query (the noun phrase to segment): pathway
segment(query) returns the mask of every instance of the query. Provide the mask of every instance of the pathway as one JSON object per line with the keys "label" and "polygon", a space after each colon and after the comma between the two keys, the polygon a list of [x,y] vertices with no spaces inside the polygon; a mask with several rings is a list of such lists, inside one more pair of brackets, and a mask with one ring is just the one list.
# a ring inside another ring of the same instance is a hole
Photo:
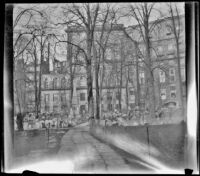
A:
{"label": "pathway", "polygon": [[62,139],[61,143],[61,147],[58,153],[58,158],[68,159],[72,160],[74,164],[74,172],[126,172],[130,171],[130,169],[128,165],[124,162],[123,158],[107,145],[94,138],[88,131],[88,126],[84,126],[86,127],[81,127],[72,129],[65,134]]}

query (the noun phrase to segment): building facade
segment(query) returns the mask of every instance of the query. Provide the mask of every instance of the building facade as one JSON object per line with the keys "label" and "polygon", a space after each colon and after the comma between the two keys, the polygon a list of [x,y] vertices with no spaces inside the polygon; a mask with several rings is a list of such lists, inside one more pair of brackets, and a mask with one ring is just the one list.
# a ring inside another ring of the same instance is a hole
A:
{"label": "building facade", "polygon": [[[147,90],[148,88],[145,83],[145,71],[143,63],[140,59],[138,60],[138,52],[134,42],[128,39],[124,33],[124,30],[129,30],[129,27],[126,28],[122,25],[118,25],[111,35],[108,44],[105,59],[103,65],[101,62],[99,80],[102,80],[100,104],[100,108],[102,112],[111,111],[115,109],[119,109],[119,104],[121,101],[121,110],[133,109],[137,106],[141,106],[143,110],[146,108],[146,99],[148,99]],[[154,82],[154,87],[156,108],[163,107],[178,109],[181,102],[178,78],[177,55],[174,35],[168,26],[172,23],[170,18],[167,18],[160,20],[158,27],[152,34],[150,38],[152,48],[151,52]],[[67,57],[65,61],[54,60],[54,67],[53,71],[42,75],[42,79],[41,102],[42,100],[41,112],[69,112],[70,106],[70,99],[72,99],[73,108],[80,113],[87,112],[87,96],[86,73],[85,67],[80,65],[76,66],[75,71],[76,74],[73,79],[73,96],[71,93],[70,75],[68,71],[70,66],[70,59],[75,59],[73,47],[68,45]],[[185,35],[184,16],[181,16],[181,28],[179,41],[181,70],[181,79],[183,91],[184,107],[186,107],[186,87],[185,83],[186,79],[185,68]],[[78,36],[76,30],[71,30],[70,35],[72,41],[82,33],[80,29]],[[141,52],[145,53],[144,43],[141,41],[137,41],[140,51]],[[95,79],[93,79],[93,96],[96,97],[95,94]],[[95,73],[93,69],[93,76]]]}

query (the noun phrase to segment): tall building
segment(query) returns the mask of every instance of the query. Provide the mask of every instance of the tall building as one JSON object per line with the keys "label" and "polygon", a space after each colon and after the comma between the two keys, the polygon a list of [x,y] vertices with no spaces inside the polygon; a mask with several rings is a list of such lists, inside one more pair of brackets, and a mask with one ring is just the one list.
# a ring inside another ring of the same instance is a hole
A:
{"label": "tall building", "polygon": [[[128,39],[124,32],[124,30],[129,32],[132,27],[125,28],[123,25],[116,25],[113,29],[110,35],[107,47],[104,61],[101,61],[100,68],[99,80],[102,80],[102,85],[100,85],[102,89],[101,98],[101,111],[108,111],[119,108],[121,102],[121,110],[133,109],[139,105],[144,110],[146,107],[146,100],[148,96],[147,92],[148,88],[145,83],[145,73],[144,62],[140,59],[137,46],[139,47],[140,53],[144,53],[145,51],[144,43],[140,40],[135,43]],[[151,56],[153,71],[155,99],[156,107],[164,107],[178,109],[181,100],[179,87],[176,48],[174,35],[169,26],[171,25],[171,18],[167,17],[160,20],[155,30],[150,37],[151,45]],[[47,74],[43,74],[42,79],[42,112],[57,112],[69,110],[71,92],[69,68],[70,68],[70,61],[75,61],[75,47],[68,45],[67,49],[67,59],[61,62],[54,60],[54,71]],[[76,90],[73,96],[73,107],[80,112],[87,111],[87,97],[86,74],[86,68],[79,63],[75,68],[74,82],[73,86]],[[186,107],[185,68],[185,49],[184,16],[180,16],[180,37],[179,41],[181,70],[181,79],[183,91],[184,107]],[[68,38],[72,42],[85,37],[83,30],[75,28],[67,29]],[[93,96],[96,97],[95,94],[95,76],[93,76]],[[95,38],[99,31],[97,26],[95,33]],[[134,30],[134,35],[139,35]],[[95,71],[93,69],[93,75],[95,75]],[[176,17],[175,20],[179,20]]]}
{"label": "tall building", "polygon": [[[121,109],[127,109],[128,103],[135,103],[135,96],[133,93],[133,87],[130,83],[126,83],[125,74],[116,74],[115,72],[119,71],[122,65],[121,61],[123,56],[122,53],[123,49],[122,42],[124,45],[126,39],[123,31],[125,27],[122,25],[115,25],[111,34],[108,44],[109,48],[106,54],[106,58],[104,62],[104,66],[102,68],[102,60],[100,64],[101,66],[99,76],[99,80],[102,79],[102,85],[100,85],[102,90],[101,105],[102,111],[108,111],[116,109],[119,109],[119,102],[121,98]],[[43,102],[42,112],[56,112],[64,111],[67,107],[69,113],[69,103],[71,95],[70,75],[64,68],[68,68],[68,72],[70,67],[70,60],[74,63],[76,54],[75,52],[76,48],[68,44],[68,50],[67,61],[58,62],[55,58],[54,63],[54,71],[49,74],[44,74],[42,78],[43,84],[42,92]],[[86,112],[88,107],[87,104],[87,88],[86,71],[85,67],[81,65],[81,61],[84,64],[83,58],[79,58],[79,63],[75,62],[77,63],[76,67],[73,67],[74,71],[74,90],[75,94],[73,96],[73,106],[79,113]],[[84,37],[84,31],[80,29],[74,28],[67,31],[68,37],[71,41],[69,42],[76,42],[72,40],[74,40],[81,35]],[[95,78],[93,75],[93,92],[94,102],[95,102],[96,93],[95,88]],[[95,31],[96,36],[100,30],[100,27],[97,27]],[[95,76],[95,71],[93,68],[93,74]],[[116,34],[118,38],[118,42],[116,39]],[[66,81],[66,85],[62,84]],[[65,105],[61,105],[66,101]]]}

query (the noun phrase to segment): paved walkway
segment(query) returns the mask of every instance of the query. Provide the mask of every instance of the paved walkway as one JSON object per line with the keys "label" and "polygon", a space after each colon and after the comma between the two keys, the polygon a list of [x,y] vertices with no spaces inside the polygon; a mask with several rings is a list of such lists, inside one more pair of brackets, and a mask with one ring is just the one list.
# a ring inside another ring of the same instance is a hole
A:
{"label": "paved walkway", "polygon": [[99,141],[89,134],[88,129],[86,125],[85,127],[81,127],[72,129],[67,132],[63,137],[61,143],[61,147],[58,153],[58,157],[64,159],[69,159],[73,161],[74,165],[74,172],[91,172],[95,173],[100,172],[129,172],[130,170],[129,166],[125,163],[121,156],[119,155],[112,149],[107,145]]}

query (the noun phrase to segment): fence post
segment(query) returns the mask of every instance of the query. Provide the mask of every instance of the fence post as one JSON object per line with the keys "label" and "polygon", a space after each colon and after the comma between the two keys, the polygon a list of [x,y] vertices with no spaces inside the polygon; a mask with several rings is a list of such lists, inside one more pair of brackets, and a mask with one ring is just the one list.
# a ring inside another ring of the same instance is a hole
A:
{"label": "fence post", "polygon": [[47,146],[49,146],[49,128],[47,128],[47,138],[48,142],[47,140]]}
{"label": "fence post", "polygon": [[147,133],[147,138],[148,148],[148,152],[150,158],[150,154],[149,141],[149,132],[148,125],[146,125]]}

